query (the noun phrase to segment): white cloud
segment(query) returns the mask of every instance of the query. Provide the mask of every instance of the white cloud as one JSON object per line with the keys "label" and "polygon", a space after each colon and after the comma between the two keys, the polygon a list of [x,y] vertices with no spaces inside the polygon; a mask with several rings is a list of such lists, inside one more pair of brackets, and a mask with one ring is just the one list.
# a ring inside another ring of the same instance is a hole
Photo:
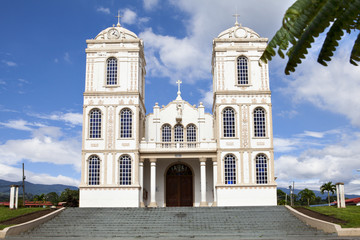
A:
{"label": "white cloud", "polygon": [[99,7],[95,10],[98,12],[101,12],[106,14],[110,14],[111,13],[109,8]]}
{"label": "white cloud", "polygon": [[29,126],[33,126],[35,125],[24,120],[20,119],[21,120],[10,120],[7,122],[0,122],[0,126],[1,125],[5,127],[20,130],[26,131],[30,131],[34,130]]}
{"label": "white cloud", "polygon": [[298,187],[306,187],[314,189],[318,189],[321,183],[331,181],[335,183],[340,181],[345,183],[345,188],[347,193],[356,193],[360,194],[360,186],[353,183],[359,179],[359,174],[354,173],[355,169],[359,168],[357,157],[360,153],[360,133],[354,133],[353,137],[345,141],[333,143],[318,149],[310,148],[297,155],[292,154],[280,156],[275,162],[275,174],[278,178],[277,183],[278,181],[279,186],[286,187],[294,179]]}
{"label": "white cloud", "polygon": [[[78,179],[74,179],[66,176],[60,175],[56,176],[52,176],[46,173],[40,174],[25,170],[26,181],[37,184],[61,184],[73,186],[78,186],[80,182]],[[22,169],[0,163],[0,169],[2,169],[2,171],[0,171],[0,179],[3,179],[9,181],[20,181],[22,178]]]}
{"label": "white cloud", "polygon": [[[321,109],[344,115],[350,120],[352,124],[358,127],[360,126],[360,98],[357,97],[360,91],[360,68],[352,65],[348,63],[348,56],[346,53],[351,51],[343,48],[338,50],[338,53],[329,64],[329,67],[324,67],[319,64],[315,63],[314,55],[318,53],[313,53],[308,56],[309,59],[305,61],[297,68],[295,73],[291,77],[292,81],[287,81],[287,86],[282,91],[290,96],[294,101],[299,103],[305,101],[310,103]],[[316,48],[311,51],[316,51]]]}
{"label": "white cloud", "polygon": [[[234,6],[241,6],[238,13],[242,16],[239,21],[244,25],[254,29],[262,35],[269,38],[277,29],[280,25],[283,14],[292,1],[280,0],[274,2],[262,0],[255,1],[237,1],[233,0],[229,1],[203,0],[196,1],[178,0],[173,0],[169,2],[179,9],[180,12],[184,12],[190,18],[183,20],[186,31],[186,36],[182,37],[168,36],[156,33],[151,29],[147,29],[138,35],[144,39],[147,62],[147,69],[150,76],[157,76],[168,77],[172,83],[177,79],[182,79],[183,82],[192,83],[196,81],[207,79],[211,79],[211,54],[212,48],[211,43],[214,37],[224,30],[233,26],[234,22],[232,15],[234,12]],[[144,7],[149,9],[153,1],[144,1]]]}
{"label": "white cloud", "polygon": [[133,11],[127,8],[128,9],[125,9],[123,14],[122,21],[123,23],[130,24],[134,24],[137,16],[137,14]]}
{"label": "white cloud", "polygon": [[55,58],[54,61],[56,63],[60,62],[59,61],[58,58]]}
{"label": "white cloud", "polygon": [[0,79],[0,85],[6,85],[6,82],[4,80]]}
{"label": "white cloud", "polygon": [[32,162],[52,163],[57,165],[68,164],[73,165],[78,170],[80,169],[81,155],[81,142],[77,139],[59,139],[49,135],[54,129],[49,129],[41,134],[39,131],[33,134],[37,135],[32,138],[26,139],[9,140],[0,146],[0,163],[7,164],[15,164],[25,160]]}
{"label": "white cloud", "polygon": [[45,114],[29,114],[38,118],[50,120],[59,121],[63,121],[69,123],[73,125],[77,125],[81,126],[82,124],[83,119],[83,115],[79,113],[67,113],[58,112],[47,115]]}
{"label": "white cloud", "polygon": [[17,66],[17,63],[16,63],[12,61],[10,61],[2,60],[3,63],[10,67],[14,67]]}
{"label": "white cloud", "polygon": [[71,55],[67,52],[65,52],[64,56],[64,60],[69,63],[71,63],[70,56]]}
{"label": "white cloud", "polygon": [[280,153],[281,152],[289,152],[295,150],[299,145],[299,140],[297,139],[290,139],[278,138],[274,138],[274,147],[275,151]]}
{"label": "white cloud", "polygon": [[213,94],[212,87],[211,85],[211,89],[207,91],[203,90],[204,89],[199,89],[200,92],[202,97],[201,96],[200,102],[203,102],[203,105],[207,108],[211,110],[212,109],[213,101]]}
{"label": "white cloud", "polygon": [[159,0],[143,0],[144,6],[145,9],[148,10],[153,10],[156,6],[157,5],[158,5]]}
{"label": "white cloud", "polygon": [[287,110],[282,110],[276,115],[283,117],[285,117],[291,119],[295,117],[295,116],[299,114],[296,110],[291,110],[285,111]]}

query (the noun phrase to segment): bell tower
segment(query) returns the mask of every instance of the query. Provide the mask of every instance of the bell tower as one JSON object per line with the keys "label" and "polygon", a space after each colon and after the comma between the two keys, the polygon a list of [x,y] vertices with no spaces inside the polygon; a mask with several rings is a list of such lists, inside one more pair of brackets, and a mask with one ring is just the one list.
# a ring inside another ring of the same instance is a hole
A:
{"label": "bell tower", "polygon": [[[217,141],[218,171],[218,177],[216,185],[218,206],[237,205],[245,206],[249,203],[240,199],[257,199],[255,205],[276,205],[276,185],[274,177],[273,135],[272,130],[271,95],[269,84],[268,64],[258,62],[267,45],[267,38],[262,38],[255,31],[240,24],[236,21],[234,26],[222,32],[213,40],[212,66],[214,99],[213,104],[213,110],[215,126],[215,137]],[[230,198],[225,198],[230,193],[238,197]]]}
{"label": "bell tower", "polygon": [[139,162],[139,143],[144,134],[145,105],[144,104],[145,71],[144,42],[134,33],[122,27],[119,22],[116,26],[110,27],[102,31],[93,39],[87,40],[86,57],[86,70],[83,115],[82,171],[82,175],[80,187],[80,207],[115,206],[119,207],[126,206],[139,206],[140,189],[138,168]]}

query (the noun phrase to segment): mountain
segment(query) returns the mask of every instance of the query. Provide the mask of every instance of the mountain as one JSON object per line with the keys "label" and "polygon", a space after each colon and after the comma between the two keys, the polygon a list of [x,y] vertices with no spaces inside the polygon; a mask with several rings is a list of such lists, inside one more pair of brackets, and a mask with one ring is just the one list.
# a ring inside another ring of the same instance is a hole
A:
{"label": "mountain", "polygon": [[[320,196],[322,199],[327,198],[327,192],[326,192],[323,194],[320,193],[320,191],[310,189],[315,193],[316,197]],[[360,197],[359,195],[351,194],[345,194],[345,198],[355,198]],[[283,188],[277,187],[279,188],[276,188],[281,190],[289,195],[289,189],[287,188]],[[302,190],[304,189],[295,189],[294,192],[296,195]],[[335,191],[334,196],[336,196],[336,192]]]}
{"label": "mountain", "polygon": [[[27,194],[29,194],[38,195],[43,193],[46,194],[50,192],[56,192],[59,196],[63,190],[67,188],[68,188],[72,190],[76,190],[79,188],[72,186],[57,184],[52,185],[40,184],[35,184],[25,181],[25,190]],[[12,182],[0,179],[0,195],[9,195],[10,191],[10,185],[17,185],[22,186],[22,182],[21,181],[17,182]],[[22,195],[22,187],[20,187],[19,190],[19,195]]]}

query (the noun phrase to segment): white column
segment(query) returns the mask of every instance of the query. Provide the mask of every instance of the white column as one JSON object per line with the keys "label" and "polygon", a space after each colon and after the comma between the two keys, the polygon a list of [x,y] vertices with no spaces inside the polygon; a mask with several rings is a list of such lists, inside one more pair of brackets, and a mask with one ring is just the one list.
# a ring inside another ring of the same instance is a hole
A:
{"label": "white column", "polygon": [[156,198],[156,159],[150,159],[151,170],[150,173],[150,202],[149,207],[157,207]]}
{"label": "white column", "polygon": [[217,191],[216,187],[217,179],[217,159],[215,158],[212,159],[213,165],[213,200],[214,198],[213,202],[213,206],[217,206]]}
{"label": "white column", "polygon": [[16,186],[15,189],[15,193],[16,191],[15,196],[15,209],[18,209],[18,194],[19,186]]}
{"label": "white column", "polygon": [[345,200],[344,183],[338,182],[340,183],[336,183],[337,197],[337,207],[340,208],[346,208]]}
{"label": "white column", "polygon": [[339,186],[340,185],[336,184],[336,188],[337,198],[337,208],[340,208],[340,198],[339,195],[340,197],[339,192]]}
{"label": "white column", "polygon": [[145,207],[143,200],[143,167],[144,159],[140,159],[139,162],[139,179],[140,191],[139,195],[140,193],[140,207]]}
{"label": "white column", "polygon": [[201,187],[201,199],[200,206],[208,206],[208,204],[206,200],[206,158],[200,158],[200,169]]}
{"label": "white column", "polygon": [[11,185],[10,188],[10,203],[9,207],[10,209],[14,209],[14,203],[15,197],[14,199],[15,191],[15,185]]}

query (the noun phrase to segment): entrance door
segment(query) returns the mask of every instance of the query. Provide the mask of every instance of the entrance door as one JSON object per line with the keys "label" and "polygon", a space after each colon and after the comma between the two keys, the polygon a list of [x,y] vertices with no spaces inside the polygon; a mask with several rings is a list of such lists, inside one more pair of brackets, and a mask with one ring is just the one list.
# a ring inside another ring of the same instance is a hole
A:
{"label": "entrance door", "polygon": [[176,164],[169,168],[166,175],[166,206],[193,206],[193,194],[192,173],[191,169],[187,166],[183,164]]}

